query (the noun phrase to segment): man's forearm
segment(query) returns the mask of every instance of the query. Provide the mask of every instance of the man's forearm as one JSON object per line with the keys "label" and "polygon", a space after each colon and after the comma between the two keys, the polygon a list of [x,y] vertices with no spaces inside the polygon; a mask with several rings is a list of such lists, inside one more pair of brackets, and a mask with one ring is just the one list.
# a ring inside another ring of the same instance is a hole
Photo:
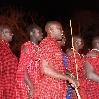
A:
{"label": "man's forearm", "polygon": [[88,79],[91,80],[96,81],[94,82],[99,82],[99,75],[95,74],[97,73],[92,73],[92,75],[91,73],[89,77],[88,75]]}
{"label": "man's forearm", "polygon": [[66,81],[67,80],[71,83],[75,85],[76,87],[76,82],[78,85],[78,82],[70,77],[71,76],[68,76],[64,73],[56,71],[54,68],[51,67],[53,67],[51,63],[49,63],[45,60],[42,61],[42,67],[43,65],[42,69],[43,73],[49,76],[50,77],[57,79],[64,80]]}
{"label": "man's forearm", "polygon": [[24,77],[25,75],[24,80],[24,82],[28,85],[29,89],[33,90],[33,85],[31,80],[26,70]]}

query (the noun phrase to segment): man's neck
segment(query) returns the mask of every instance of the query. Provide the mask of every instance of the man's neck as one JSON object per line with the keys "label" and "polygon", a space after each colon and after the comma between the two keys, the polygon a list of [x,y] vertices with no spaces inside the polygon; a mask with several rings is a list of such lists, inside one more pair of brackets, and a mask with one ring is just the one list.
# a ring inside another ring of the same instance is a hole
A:
{"label": "man's neck", "polygon": [[32,43],[38,45],[38,41],[35,39],[31,40]]}

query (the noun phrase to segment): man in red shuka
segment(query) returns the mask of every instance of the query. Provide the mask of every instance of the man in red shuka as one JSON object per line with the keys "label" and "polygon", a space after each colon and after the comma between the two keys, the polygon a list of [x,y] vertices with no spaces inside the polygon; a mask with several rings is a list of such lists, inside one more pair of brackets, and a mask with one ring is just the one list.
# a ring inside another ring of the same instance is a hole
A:
{"label": "man in red shuka", "polygon": [[0,99],[15,99],[15,85],[16,81],[15,83],[16,73],[17,69],[18,61],[16,57],[12,52],[10,48],[9,42],[12,40],[13,34],[8,26],[2,26],[4,25],[0,26]]}
{"label": "man in red shuka", "polygon": [[57,41],[63,40],[62,39],[63,35],[64,37],[62,27],[60,23],[56,21],[51,21],[47,23],[45,27],[45,31],[47,32],[47,37],[41,41],[40,46],[40,70],[41,72],[39,82],[36,89],[35,88],[34,99],[65,99],[66,97],[66,89],[67,89],[66,85],[66,81],[67,79],[70,83],[74,84],[74,86],[78,85],[78,82],[76,80],[74,81],[70,78],[65,75],[65,68],[63,62],[63,57],[62,53],[61,46]]}

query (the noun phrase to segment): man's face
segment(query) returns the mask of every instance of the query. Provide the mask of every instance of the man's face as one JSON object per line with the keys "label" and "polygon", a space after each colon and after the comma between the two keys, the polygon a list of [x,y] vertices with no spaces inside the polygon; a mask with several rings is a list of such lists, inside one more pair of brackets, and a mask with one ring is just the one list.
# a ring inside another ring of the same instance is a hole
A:
{"label": "man's face", "polygon": [[84,45],[83,40],[80,38],[76,38],[75,41],[75,45],[78,49],[82,49]]}
{"label": "man's face", "polygon": [[58,42],[61,46],[65,46],[66,38],[63,34],[63,36],[61,41],[58,41]]}
{"label": "man's face", "polygon": [[42,31],[38,29],[34,29],[35,34],[34,34],[37,40],[40,41],[42,40],[43,36],[43,35]]}
{"label": "man's face", "polygon": [[94,45],[93,46],[97,49],[99,50],[99,39],[95,39],[97,40],[94,40]]}
{"label": "man's face", "polygon": [[51,27],[52,36],[53,36],[58,40],[62,40],[63,33],[62,26],[57,24],[53,24]]}
{"label": "man's face", "polygon": [[2,35],[3,39],[9,42],[10,41],[12,40],[13,34],[10,29],[6,28],[4,28]]}
{"label": "man's face", "polygon": [[61,45],[64,46],[65,46],[66,41],[66,37],[64,36],[62,39]]}

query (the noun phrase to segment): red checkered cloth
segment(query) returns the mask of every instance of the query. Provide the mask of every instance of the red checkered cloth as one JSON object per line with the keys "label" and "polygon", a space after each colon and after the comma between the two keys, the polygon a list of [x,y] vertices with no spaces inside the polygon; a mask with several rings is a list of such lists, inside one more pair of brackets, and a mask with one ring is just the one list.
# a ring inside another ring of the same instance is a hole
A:
{"label": "red checkered cloth", "polygon": [[[75,53],[75,57],[76,55],[75,59],[74,56],[73,52],[70,53],[72,53],[69,57],[68,55],[69,62],[68,60],[69,67],[68,65],[68,70],[76,76],[77,75],[76,72],[76,67],[75,60],[76,58],[76,62],[78,66],[78,76],[80,84],[79,91],[81,98],[82,99],[90,99],[88,98],[87,98],[85,90],[86,79],[85,74],[83,63],[84,63],[84,57],[82,57],[76,50]],[[76,94],[75,91],[74,91],[72,95],[72,99],[78,99]]]}
{"label": "red checkered cloth", "polygon": [[[99,99],[99,83],[89,80],[87,80],[86,85],[86,89],[87,99]],[[99,52],[98,52],[96,57],[91,57],[91,56],[86,58],[86,59],[94,68],[96,73],[99,75]],[[91,53],[91,52],[94,53],[92,51],[88,52]]]}
{"label": "red checkered cloth", "polygon": [[15,86],[16,80],[15,82],[17,68],[18,62],[18,61],[15,55],[14,55],[9,47],[9,44],[5,41],[1,40],[3,41],[0,41],[0,99],[15,99]]}
{"label": "red checkered cloth", "polygon": [[[43,73],[43,67],[40,63],[41,73],[40,77],[41,76],[39,79],[39,82],[35,90],[34,97],[34,99],[64,99],[66,96],[66,85],[65,81],[61,80],[58,80],[54,78],[48,76]],[[56,40],[50,37],[48,37],[44,39],[43,40],[40,44],[40,59],[42,63],[42,59],[46,59],[48,62],[52,63],[53,68],[57,71],[60,72],[65,73],[65,68],[63,62],[63,58],[61,49]]]}
{"label": "red checkered cloth", "polygon": [[35,86],[38,81],[38,68],[39,64],[37,63],[39,63],[37,57],[38,57],[37,54],[39,48],[38,45],[34,44],[29,41],[27,42],[26,43],[22,45],[21,52],[21,54],[18,67],[17,74],[17,79],[16,77],[17,81],[16,87],[17,85],[16,89],[17,87],[17,97],[20,97],[17,99],[28,99],[28,94],[27,96],[28,92],[28,88],[24,82],[24,72],[27,70],[31,80],[32,80],[33,86],[34,88]]}

